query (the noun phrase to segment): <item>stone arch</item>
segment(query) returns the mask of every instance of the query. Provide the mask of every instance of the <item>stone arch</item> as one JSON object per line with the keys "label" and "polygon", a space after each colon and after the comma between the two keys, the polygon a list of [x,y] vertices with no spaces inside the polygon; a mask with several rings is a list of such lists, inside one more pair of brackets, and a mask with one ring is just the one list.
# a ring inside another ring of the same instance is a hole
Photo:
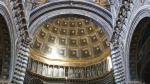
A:
{"label": "stone arch", "polygon": [[[112,18],[110,12],[109,12],[106,10],[100,7],[96,6],[95,5],[95,4],[90,3],[86,2],[82,2],[81,0],[79,1],[78,0],[71,2],[69,1],[62,1],[58,2],[48,3],[40,7],[39,7],[31,12],[30,17],[29,27],[28,29],[30,34],[33,36],[40,26],[44,24],[48,21],[52,19],[61,15],[77,15],[85,17],[92,20],[100,26],[102,26],[102,27],[104,31],[110,40],[112,33]],[[54,6],[54,7],[52,6],[53,4]],[[72,3],[72,6],[71,4]],[[58,5],[55,5],[56,4]],[[50,7],[51,6],[53,7]]]}
{"label": "stone arch", "polygon": [[131,64],[135,65],[134,64],[136,63],[132,63],[130,59],[132,58],[130,58],[130,54],[131,50],[130,52],[131,48],[130,50],[132,38],[134,34],[135,29],[136,31],[137,25],[138,25],[140,21],[142,21],[143,18],[146,18],[150,16],[150,12],[148,11],[150,11],[149,7],[145,6],[144,6],[140,8],[136,11],[136,13],[131,17],[135,17],[131,19],[131,21],[132,23],[128,25],[130,25],[129,28],[127,35],[128,39],[127,37],[126,40],[125,45],[126,45],[125,49],[124,53],[125,51],[124,55],[125,53],[124,57],[125,55],[125,63],[126,61],[125,67],[129,67],[130,68],[126,68],[126,77],[127,81],[132,83],[134,80],[135,83],[139,83],[138,76],[136,75],[134,75],[135,76],[131,78],[131,71],[133,75],[134,72],[135,74],[136,72],[136,71],[135,67],[133,71],[131,68]]}
{"label": "stone arch", "polygon": [[38,28],[47,21],[57,16],[62,15],[71,14],[80,15],[92,20],[100,26],[102,26],[103,31],[107,34],[108,38],[110,38],[112,34],[112,18],[111,13],[107,10],[103,8],[92,3],[90,3],[86,1],[82,1],[78,0],[74,1],[70,1],[64,0],[65,1],[50,2],[46,4],[42,5],[44,6],[39,7],[31,12],[30,17],[29,30],[29,34],[30,32],[32,36]]}
{"label": "stone arch", "polygon": [[[9,50],[9,53],[8,54],[4,54],[2,55],[3,61],[2,65],[5,65],[6,67],[2,67],[3,69],[2,69],[2,72],[6,72],[7,74],[4,75],[1,75],[1,79],[5,81],[0,81],[4,83],[6,82],[6,83],[9,83],[11,80],[13,75],[14,67],[13,66],[15,65],[15,55],[17,54],[15,53],[16,52],[16,44],[15,41],[17,37],[16,37],[16,32],[15,32],[16,31],[13,23],[12,17],[10,16],[10,13],[6,5],[5,5],[5,3],[2,2],[2,1],[0,1],[0,17],[1,17],[1,19],[4,24],[0,23],[1,24],[1,27],[0,30],[4,29],[4,31],[1,32],[1,35],[3,35],[3,37],[2,38],[3,40],[6,40],[6,42],[5,41],[2,41],[2,42],[5,42],[4,44],[5,44],[5,45],[2,46],[8,45],[6,44],[8,42],[8,44],[10,44],[8,51]],[[3,37],[5,37],[5,35],[8,36],[8,39],[5,39]],[[4,31],[6,32],[6,34],[2,34],[2,32],[4,33]],[[8,58],[6,58],[8,56]],[[4,27],[4,26],[6,26]],[[10,65],[8,66],[8,65]],[[6,68],[6,67],[8,67]],[[4,25],[5,24],[5,25]],[[4,25],[4,26],[3,25]],[[3,27],[2,27],[3,26]],[[6,30],[6,31],[5,31]],[[7,46],[8,47],[8,46]],[[4,47],[3,47],[4,48]],[[5,51],[4,51],[5,52]],[[0,73],[1,73],[1,72]]]}

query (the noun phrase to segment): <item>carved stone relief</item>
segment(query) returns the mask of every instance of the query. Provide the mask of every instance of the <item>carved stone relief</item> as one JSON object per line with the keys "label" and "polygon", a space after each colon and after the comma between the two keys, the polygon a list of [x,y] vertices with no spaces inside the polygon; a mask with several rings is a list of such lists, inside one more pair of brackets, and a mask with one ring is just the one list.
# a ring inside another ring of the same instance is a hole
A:
{"label": "carved stone relief", "polygon": [[82,67],[80,70],[80,76],[81,74],[80,78],[84,78],[84,69]]}
{"label": "carved stone relief", "polygon": [[68,71],[68,77],[74,77],[73,68],[71,67]]}
{"label": "carved stone relief", "polygon": [[31,71],[36,73],[37,66],[37,62],[35,60],[34,62],[33,60],[32,65]]}
{"label": "carved stone relief", "polygon": [[49,66],[48,71],[48,77],[52,77],[53,75],[53,67],[51,66]]}
{"label": "carved stone relief", "polygon": [[38,65],[38,69],[37,73],[41,75],[42,75],[43,69],[42,63],[39,63]]}
{"label": "carved stone relief", "polygon": [[64,69],[65,68],[61,67],[59,69],[59,77],[64,77]]}
{"label": "carved stone relief", "polygon": [[[32,72],[36,73],[45,77],[61,77],[76,78],[86,78],[97,77],[102,75],[106,73],[107,73],[107,67],[108,69],[107,64],[108,64],[107,62],[109,61],[105,60],[101,63],[89,66],[83,67],[71,67],[67,66],[69,67],[60,66],[50,65],[44,64],[40,62],[38,62],[29,58],[29,63],[33,64],[32,65],[31,72]],[[30,70],[29,67],[31,66],[28,66],[29,71]]]}
{"label": "carved stone relief", "polygon": [[58,68],[56,65],[54,68],[53,77],[58,77],[59,73]]}
{"label": "carved stone relief", "polygon": [[47,65],[44,65],[43,68],[43,75],[46,76],[47,76],[48,72],[47,67]]}

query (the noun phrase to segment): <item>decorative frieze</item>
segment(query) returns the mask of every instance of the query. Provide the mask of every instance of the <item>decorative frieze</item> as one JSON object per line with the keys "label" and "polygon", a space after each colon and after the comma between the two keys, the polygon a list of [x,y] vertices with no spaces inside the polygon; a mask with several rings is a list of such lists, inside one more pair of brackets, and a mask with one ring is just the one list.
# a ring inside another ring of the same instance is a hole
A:
{"label": "decorative frieze", "polygon": [[51,65],[40,62],[35,60],[31,58],[29,58],[28,61],[28,65],[27,70],[35,74],[36,74],[40,75],[44,77],[47,77],[52,78],[50,77],[59,78],[63,78],[67,77],[68,79],[70,78],[85,79],[93,78],[98,77],[104,77],[102,76],[109,72],[109,65],[107,64],[111,64],[107,62],[109,62],[107,59],[101,62],[102,63],[95,64],[88,66],[89,65],[82,67],[84,66],[67,66],[63,65],[65,66],[59,65]]}

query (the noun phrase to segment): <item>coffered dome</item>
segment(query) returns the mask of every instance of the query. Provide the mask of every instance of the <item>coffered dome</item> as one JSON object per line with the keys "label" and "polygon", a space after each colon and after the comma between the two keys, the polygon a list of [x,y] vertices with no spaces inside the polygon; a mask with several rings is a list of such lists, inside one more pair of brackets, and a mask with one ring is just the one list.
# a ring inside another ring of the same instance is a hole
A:
{"label": "coffered dome", "polygon": [[36,31],[34,39],[34,43],[31,49],[31,53],[37,56],[43,57],[52,60],[62,60],[64,61],[79,60],[83,62],[83,60],[90,60],[101,56],[104,52],[109,50],[108,46],[107,45],[107,37],[100,27],[95,24],[92,20],[84,18],[83,17],[74,15],[74,16],[65,15],[65,16],[58,17],[53,19],[53,20],[48,21],[44,24]]}

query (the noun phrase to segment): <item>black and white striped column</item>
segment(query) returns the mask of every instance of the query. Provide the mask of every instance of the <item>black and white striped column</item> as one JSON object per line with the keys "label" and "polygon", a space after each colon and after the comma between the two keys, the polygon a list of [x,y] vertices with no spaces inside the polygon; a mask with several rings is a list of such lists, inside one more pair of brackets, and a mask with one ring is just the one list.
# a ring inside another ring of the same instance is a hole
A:
{"label": "black and white striped column", "polygon": [[14,74],[12,82],[14,84],[23,84],[26,70],[28,58],[29,52],[29,45],[26,43],[21,43],[20,46],[18,53],[18,55],[15,68]]}
{"label": "black and white striped column", "polygon": [[119,48],[120,47],[113,47],[111,50],[112,57],[112,61],[114,70],[114,76],[116,84],[126,84],[125,81],[125,72],[123,66],[123,61],[121,56],[121,52]]}

